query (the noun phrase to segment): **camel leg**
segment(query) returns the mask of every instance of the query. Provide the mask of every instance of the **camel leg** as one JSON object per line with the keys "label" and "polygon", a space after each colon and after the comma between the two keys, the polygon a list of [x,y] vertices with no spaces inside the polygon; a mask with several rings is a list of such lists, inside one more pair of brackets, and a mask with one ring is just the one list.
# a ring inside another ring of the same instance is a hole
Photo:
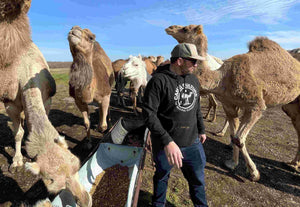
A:
{"label": "camel leg", "polygon": [[229,127],[229,121],[226,119],[223,126],[221,130],[215,133],[213,133],[217,136],[223,137],[224,136],[226,132],[228,127]]}
{"label": "camel leg", "polygon": [[217,102],[214,95],[213,94],[209,94],[209,99],[211,103],[212,107],[214,111],[212,120],[211,121],[211,122],[215,122],[216,120],[216,116]]}
{"label": "camel leg", "polygon": [[6,111],[13,123],[13,132],[15,140],[15,154],[13,158],[13,162],[10,167],[10,170],[12,170],[17,167],[19,167],[23,165],[23,157],[21,151],[22,139],[24,134],[24,130],[21,123],[22,123],[21,115],[22,109],[21,105],[20,107],[10,103],[6,103],[5,105]]}
{"label": "camel leg", "polygon": [[208,94],[208,99],[209,103],[208,110],[207,114],[204,117],[204,119],[208,119],[210,114],[211,110],[214,110],[212,121],[211,119],[210,122],[215,122],[216,120],[216,114],[217,102],[214,95],[212,94]]}
{"label": "camel leg", "polygon": [[91,141],[90,136],[90,129],[89,112],[88,105],[87,103],[83,103],[83,102],[77,99],[75,99],[75,102],[78,108],[82,114],[84,120],[84,124],[87,132],[87,137],[89,141]]}
{"label": "camel leg", "polygon": [[109,111],[110,95],[103,97],[102,101],[98,102],[99,106],[99,120],[98,129],[100,132],[104,132],[108,127],[106,118],[108,115]]}
{"label": "camel leg", "polygon": [[[258,108],[247,109],[245,110],[243,115],[241,119],[241,123],[239,128],[235,136],[232,137],[232,141],[234,144],[234,150],[233,154],[238,153],[239,149],[240,150],[246,163],[246,165],[250,173],[252,182],[253,181],[258,181],[260,178],[260,174],[256,167],[255,163],[254,163],[249,155],[247,150],[246,147],[246,139],[248,134],[256,122],[260,119],[262,115],[262,111],[261,109],[257,107]],[[234,156],[233,155],[233,159],[238,159],[238,157]]]}
{"label": "camel leg", "polygon": [[137,108],[137,92],[139,92],[135,89],[134,89],[131,94],[131,97],[133,105],[133,111],[135,115],[138,115]]}
{"label": "camel leg", "polygon": [[283,106],[282,105],[282,110],[291,118],[293,125],[296,130],[298,137],[298,150],[294,159],[289,163],[288,164],[297,171],[299,172],[300,170],[300,112],[299,105],[300,107],[299,98],[294,101],[290,103]]}
{"label": "camel leg", "polygon": [[[237,132],[239,126],[238,107],[229,105],[222,104],[223,108],[227,118],[227,120],[229,124],[230,130],[230,136],[233,137]],[[239,155],[239,151],[234,151],[233,155],[233,159],[225,161],[225,164],[229,169],[234,170],[235,168],[238,164],[239,160],[238,161]],[[233,147],[231,142],[229,145],[229,146],[234,148],[234,145]]]}

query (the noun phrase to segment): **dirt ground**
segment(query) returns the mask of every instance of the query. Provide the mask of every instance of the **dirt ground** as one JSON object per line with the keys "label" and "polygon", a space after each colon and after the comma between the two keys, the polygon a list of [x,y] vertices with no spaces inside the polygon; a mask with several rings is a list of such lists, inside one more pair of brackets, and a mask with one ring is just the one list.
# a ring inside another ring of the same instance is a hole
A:
{"label": "dirt ground", "polygon": [[[239,167],[233,172],[228,171],[224,166],[223,162],[231,157],[231,151],[228,147],[229,141],[228,131],[223,139],[212,134],[223,126],[224,120],[224,112],[219,104],[217,114],[217,122],[213,123],[205,121],[208,139],[204,145],[207,159],[207,163],[205,171],[207,199],[210,206],[300,206],[300,174],[292,170],[286,163],[292,160],[296,154],[298,142],[296,133],[288,117],[282,112],[280,107],[268,109],[262,118],[248,135],[247,144],[248,151],[261,174],[261,179],[257,182],[251,182],[248,178],[244,161],[241,156]],[[11,128],[11,121],[3,109],[3,105],[0,105],[0,190],[0,206],[31,206],[38,200],[48,197],[53,198],[54,195],[49,195],[43,183],[39,178],[21,169],[15,172],[10,172],[9,168],[14,152],[14,143]],[[54,96],[49,118],[60,134],[64,135],[72,152],[78,156],[83,162],[90,152],[82,147],[86,136],[82,117],[72,98],[68,96],[68,88],[66,84],[57,84],[57,94]],[[173,169],[171,175],[166,206],[192,206],[189,196],[187,184],[179,170]],[[143,179],[138,206],[149,206],[151,201],[153,168],[149,152],[146,158],[146,168],[143,172]],[[133,119],[141,119],[133,114],[131,106],[123,108],[116,105],[116,94],[113,93],[111,99],[111,123],[113,124],[121,117]],[[104,134],[95,131],[98,120],[97,105],[90,104],[91,115],[93,147],[99,142],[108,141],[103,138]],[[207,99],[202,99],[202,112],[206,115],[207,107]],[[24,162],[29,160],[23,147]]]}

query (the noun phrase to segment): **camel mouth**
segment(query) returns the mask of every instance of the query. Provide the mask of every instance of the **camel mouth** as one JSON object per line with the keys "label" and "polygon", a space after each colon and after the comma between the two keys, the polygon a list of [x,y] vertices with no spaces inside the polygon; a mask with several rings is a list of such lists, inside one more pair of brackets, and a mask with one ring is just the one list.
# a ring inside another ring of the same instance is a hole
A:
{"label": "camel mouth", "polygon": [[82,33],[81,31],[76,29],[77,30],[71,30],[68,35],[68,41],[71,43],[76,45],[77,44],[80,42]]}
{"label": "camel mouth", "polygon": [[170,28],[166,28],[165,30],[168,35],[170,35],[174,34],[174,30],[173,32]]}

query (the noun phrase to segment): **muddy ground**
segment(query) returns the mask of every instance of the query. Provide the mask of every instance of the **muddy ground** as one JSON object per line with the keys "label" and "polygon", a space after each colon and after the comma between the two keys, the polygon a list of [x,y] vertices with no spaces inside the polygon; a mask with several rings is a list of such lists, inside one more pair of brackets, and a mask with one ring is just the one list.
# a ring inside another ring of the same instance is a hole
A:
{"label": "muddy ground", "polygon": [[[223,126],[224,118],[224,112],[219,104],[217,114],[217,122],[213,123],[205,121],[208,139],[204,145],[207,158],[207,163],[205,171],[207,199],[210,206],[300,206],[300,174],[292,170],[286,163],[292,160],[296,154],[298,142],[296,133],[288,117],[282,112],[280,107],[268,109],[263,116],[248,135],[247,144],[248,151],[261,174],[261,179],[257,182],[250,182],[242,157],[240,157],[240,163],[237,169],[233,172],[228,171],[223,164],[225,160],[231,158],[231,151],[228,147],[229,137],[228,131],[223,139],[212,134]],[[48,197],[53,198],[54,195],[49,195],[40,179],[21,169],[16,172],[10,172],[9,168],[14,152],[14,143],[11,128],[11,122],[1,105],[0,108],[0,183],[0,206],[31,206],[38,200]],[[57,94],[54,96],[49,118],[60,134],[64,135],[72,152],[84,161],[90,152],[83,148],[86,135],[81,114],[76,107],[73,99],[69,97],[67,84],[57,82]],[[187,183],[184,179],[180,170],[174,169],[171,175],[167,199],[167,206],[192,206],[188,193]],[[149,206],[151,201],[153,168],[149,152],[146,158],[146,168],[143,172],[143,179],[138,206]],[[111,123],[113,124],[121,117],[133,119],[141,119],[133,114],[131,107],[121,107],[116,105],[116,94],[113,93],[111,99]],[[93,147],[99,142],[106,142],[104,134],[96,131],[98,116],[97,105],[90,104],[91,114]],[[202,111],[204,115],[207,111],[207,99],[202,99]],[[23,146],[24,162],[29,160]],[[130,105],[130,100],[126,100],[126,104]]]}

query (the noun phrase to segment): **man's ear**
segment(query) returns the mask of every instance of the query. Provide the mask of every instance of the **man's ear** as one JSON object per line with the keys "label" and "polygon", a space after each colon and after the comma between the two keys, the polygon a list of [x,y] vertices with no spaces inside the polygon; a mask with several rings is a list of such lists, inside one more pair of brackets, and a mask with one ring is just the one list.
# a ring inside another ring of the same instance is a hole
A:
{"label": "man's ear", "polygon": [[184,61],[180,56],[176,61],[177,61],[177,65],[179,66],[183,65]]}

